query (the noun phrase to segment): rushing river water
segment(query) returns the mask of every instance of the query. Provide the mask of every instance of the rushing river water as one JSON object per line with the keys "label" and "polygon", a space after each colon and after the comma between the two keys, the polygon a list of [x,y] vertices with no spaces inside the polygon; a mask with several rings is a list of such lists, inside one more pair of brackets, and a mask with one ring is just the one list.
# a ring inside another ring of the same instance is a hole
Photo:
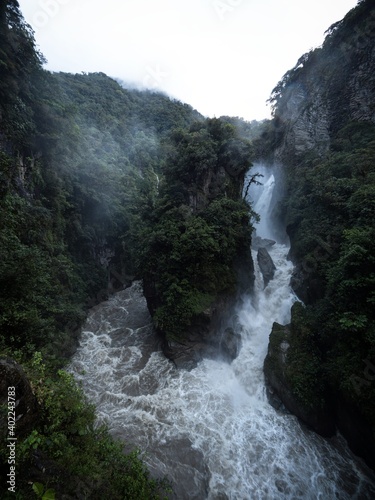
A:
{"label": "rushing river water", "polygon": [[[163,355],[156,342],[151,322],[139,282],[92,309],[83,330],[79,349],[72,360],[71,370],[82,383],[88,398],[96,404],[99,420],[107,422],[113,434],[132,447],[136,446],[147,453],[144,458],[154,475],[168,475],[174,485],[175,499],[231,499],[235,500],[302,499],[375,499],[375,478],[362,461],[353,456],[340,436],[327,440],[306,429],[291,414],[276,411],[267,401],[263,372],[263,363],[273,322],[284,324],[290,322],[290,307],[296,299],[289,286],[292,265],[287,259],[288,247],[276,243],[269,251],[277,269],[274,278],[264,290],[261,274],[256,266],[256,283],[254,297],[243,296],[233,314],[243,341],[239,356],[230,364],[217,360],[204,360],[192,371],[178,370]],[[255,208],[264,216],[257,233],[269,238],[269,229],[265,223],[275,179],[270,177],[265,180]]]}

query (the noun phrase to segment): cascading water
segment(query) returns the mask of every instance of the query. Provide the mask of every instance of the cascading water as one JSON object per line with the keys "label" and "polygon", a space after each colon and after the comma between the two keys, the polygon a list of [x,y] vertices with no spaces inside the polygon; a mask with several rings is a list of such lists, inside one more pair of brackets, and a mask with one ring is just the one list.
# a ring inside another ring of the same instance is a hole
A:
{"label": "cascading water", "polygon": [[270,226],[269,210],[275,185],[275,179],[273,174],[271,174],[264,184],[262,192],[259,197],[254,207],[255,212],[261,215],[260,221],[256,227],[256,231],[258,235],[264,238],[271,238],[273,235]]}
{"label": "cascading water", "polygon": [[[350,453],[343,439],[338,437],[326,440],[301,426],[294,416],[277,411],[267,403],[263,373],[263,363],[273,322],[284,324],[290,321],[290,309],[295,298],[289,286],[292,264],[287,261],[287,246],[276,243],[269,251],[277,269],[274,277],[264,290],[261,274],[255,262],[256,282],[254,297],[244,296],[234,314],[243,342],[239,356],[230,364],[217,360],[204,360],[192,371],[176,370],[157,348],[151,322],[139,282],[92,309],[83,331],[80,346],[71,363],[71,370],[82,383],[88,398],[96,404],[99,419],[109,425],[111,432],[132,447],[136,446],[147,453],[144,458],[153,473],[168,476],[173,484],[176,499],[247,499],[366,499],[375,497],[374,476],[364,464]],[[261,186],[255,208],[264,218],[257,228],[258,236],[273,237],[266,219],[275,179],[270,175]]]}

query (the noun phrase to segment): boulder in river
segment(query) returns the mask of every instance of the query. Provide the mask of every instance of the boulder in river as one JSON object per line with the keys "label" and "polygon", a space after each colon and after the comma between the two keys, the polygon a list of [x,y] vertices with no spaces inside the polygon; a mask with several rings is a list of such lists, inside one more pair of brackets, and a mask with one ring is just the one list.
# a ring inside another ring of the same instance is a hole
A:
{"label": "boulder in river", "polygon": [[262,238],[260,236],[256,236],[252,238],[252,241],[251,245],[254,250],[258,250],[260,248],[270,248],[277,242],[275,241],[270,239]]}
{"label": "boulder in river", "polygon": [[273,279],[276,268],[272,259],[266,248],[259,248],[257,254],[257,259],[259,266],[261,272],[263,276],[264,286],[265,287],[268,285],[269,281]]}

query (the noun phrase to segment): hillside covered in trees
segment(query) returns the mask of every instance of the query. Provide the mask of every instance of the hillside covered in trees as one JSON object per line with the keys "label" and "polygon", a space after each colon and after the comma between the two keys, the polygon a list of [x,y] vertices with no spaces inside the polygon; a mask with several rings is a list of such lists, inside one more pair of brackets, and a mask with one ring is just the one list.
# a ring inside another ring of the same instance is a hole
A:
{"label": "hillside covered in trees", "polygon": [[[106,429],[96,429],[94,408],[88,404],[73,379],[63,368],[76,347],[80,327],[88,309],[112,293],[129,285],[133,279],[143,279],[158,332],[166,339],[182,339],[189,328],[218,297],[235,292],[237,276],[234,262],[238,254],[248,258],[251,230],[248,205],[242,200],[243,176],[250,166],[251,148],[229,120],[206,120],[189,106],[157,93],[126,90],[117,82],[101,73],[76,75],[43,71],[43,57],[36,49],[32,31],[23,19],[17,1],[9,0],[0,6],[0,344],[1,403],[5,412],[7,387],[17,385],[26,415],[17,421],[17,490],[20,498],[28,498],[48,487],[59,497],[64,494],[98,498],[157,498],[170,488],[163,479],[151,479],[137,451],[123,456],[122,447],[111,439]],[[8,473],[6,440],[7,432],[6,419],[1,417],[1,477]],[[2,483],[1,498],[6,498],[7,487]]]}
{"label": "hillside covered in trees", "polygon": [[[272,160],[282,164],[286,193],[277,215],[286,228],[291,244],[290,257],[296,265],[291,285],[306,307],[296,304],[293,309],[291,326],[283,329],[276,325],[271,336],[270,351],[265,365],[266,373],[287,406],[316,429],[331,436],[336,427],[344,434],[353,450],[375,467],[375,325],[374,321],[375,261],[373,257],[375,181],[375,95],[374,91],[375,45],[375,8],[372,1],[364,0],[341,21],[328,28],[323,46],[301,56],[294,68],[287,72],[274,90],[271,98],[274,108],[274,117],[263,137],[263,149],[267,143]],[[290,347],[285,365],[279,358],[280,345],[285,340]]]}
{"label": "hillside covered in trees", "polygon": [[[112,440],[107,429],[96,427],[95,411],[64,367],[76,348],[81,325],[89,308],[136,280],[142,280],[147,303],[165,355],[184,368],[191,368],[214,348],[230,361],[234,356],[222,343],[228,329],[215,336],[218,314],[228,312],[238,291],[251,292],[254,276],[249,244],[257,216],[243,199],[244,177],[254,158],[280,167],[274,173],[285,192],[274,208],[274,219],[286,230],[291,242],[290,258],[296,266],[291,285],[302,302],[294,305],[290,326],[274,325],[265,366],[266,377],[287,408],[323,435],[331,435],[339,428],[353,449],[375,468],[375,397],[374,262],[375,128],[374,61],[375,11],[372,0],[363,0],[341,21],[330,27],[323,45],[300,58],[295,67],[286,73],[269,98],[274,108],[273,120],[259,124],[229,117],[207,120],[191,107],[158,93],[127,90],[103,73],[81,74],[50,73],[43,69],[43,57],[36,49],[32,31],[23,19],[17,0],[8,0],[0,5],[0,398],[1,478],[9,472],[7,441],[7,388],[15,386],[21,395],[17,425],[17,491],[21,499],[48,492],[58,498],[164,498],[171,488],[164,478],[152,478],[142,462],[142,450],[124,454],[123,445]],[[1,482],[0,495],[7,499],[7,487]],[[256,182],[256,171],[249,178]]]}

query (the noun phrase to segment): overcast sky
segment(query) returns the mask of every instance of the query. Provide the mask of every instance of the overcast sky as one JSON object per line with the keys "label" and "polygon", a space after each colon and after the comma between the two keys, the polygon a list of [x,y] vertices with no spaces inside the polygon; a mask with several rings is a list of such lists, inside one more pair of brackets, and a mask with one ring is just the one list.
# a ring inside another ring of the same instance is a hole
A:
{"label": "overcast sky", "polygon": [[266,102],[272,90],[287,70],[291,69],[301,55],[323,43],[325,30],[357,4],[357,0],[18,0],[26,21],[34,28],[37,45],[48,61],[47,70],[78,73],[100,71],[138,86],[161,90],[178,99],[191,105],[206,116],[239,116],[248,120],[269,118],[270,110]]}

